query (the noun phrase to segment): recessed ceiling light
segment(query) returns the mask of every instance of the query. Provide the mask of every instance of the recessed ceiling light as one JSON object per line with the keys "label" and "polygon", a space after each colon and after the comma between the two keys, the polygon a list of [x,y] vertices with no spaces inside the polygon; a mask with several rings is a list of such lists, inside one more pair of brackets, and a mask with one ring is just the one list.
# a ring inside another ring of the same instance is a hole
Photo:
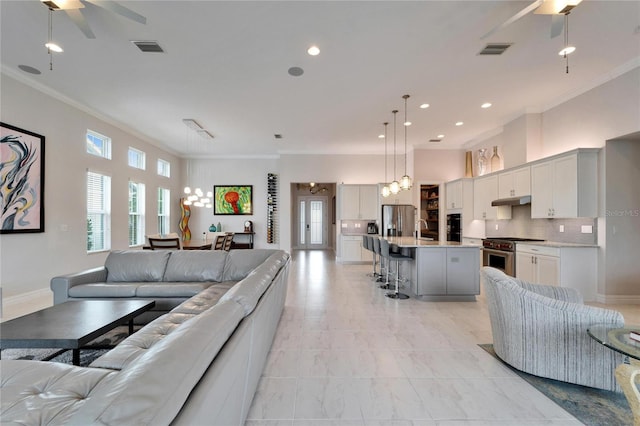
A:
{"label": "recessed ceiling light", "polygon": [[307,51],[309,55],[314,56],[315,56],[319,55],[320,51],[320,50],[317,46],[313,45],[314,46],[309,47]]}
{"label": "recessed ceiling light", "polygon": [[429,108],[430,105],[426,103],[422,104],[421,103],[420,108],[423,109]]}
{"label": "recessed ceiling light", "polygon": [[304,71],[302,68],[298,67],[292,67],[288,69],[288,73],[292,76],[297,77],[303,75]]}
{"label": "recessed ceiling light", "polygon": [[411,126],[412,124],[412,122],[408,121],[407,121],[403,123],[405,127],[406,126]]}
{"label": "recessed ceiling light", "polygon": [[561,57],[562,56],[568,55],[572,53],[577,49],[573,46],[568,46],[564,48],[558,53]]}
{"label": "recessed ceiling light", "polygon": [[380,134],[379,136],[378,134],[378,138],[383,139],[385,138],[385,135],[384,134]]}
{"label": "recessed ceiling light", "polygon": [[462,126],[464,123],[461,121],[459,121],[454,124],[457,126]]}
{"label": "recessed ceiling light", "polygon": [[41,74],[41,71],[33,67],[26,65],[18,65],[18,68],[23,71],[29,73],[37,75]]}
{"label": "recessed ceiling light", "polygon": [[445,137],[445,135],[443,134],[441,134],[436,137],[440,139],[441,139]]}
{"label": "recessed ceiling light", "polygon": [[485,108],[484,109],[488,108],[492,106],[492,104],[488,102],[486,102],[482,104],[481,107],[481,108]]}

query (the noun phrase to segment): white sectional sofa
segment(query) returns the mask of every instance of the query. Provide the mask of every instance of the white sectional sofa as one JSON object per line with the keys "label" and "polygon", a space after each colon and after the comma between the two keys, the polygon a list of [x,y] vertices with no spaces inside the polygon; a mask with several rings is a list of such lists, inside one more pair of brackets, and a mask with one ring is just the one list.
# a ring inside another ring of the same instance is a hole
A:
{"label": "white sectional sofa", "polygon": [[[167,255],[164,276],[171,270],[169,259],[177,253],[185,274],[200,274],[204,288],[148,324],[87,367],[80,367],[52,362],[13,360],[0,360],[2,380],[0,417],[3,424],[38,425],[42,424],[101,425],[243,425],[269,351],[284,306],[290,257],[286,252],[279,250],[240,250],[227,253],[205,252],[214,257],[221,273],[213,279],[187,266],[202,262],[204,255],[199,252],[172,252]],[[84,274],[75,274],[71,277],[51,281],[55,291],[70,290],[77,286],[91,285]],[[94,283],[95,297],[105,297],[110,274],[116,274],[113,262],[107,262],[107,280]],[[157,252],[136,252],[136,261],[145,260],[141,256],[149,256],[148,261],[155,263]],[[220,283],[236,281],[223,293],[216,286]],[[127,283],[115,292],[126,291],[131,294],[132,290]],[[163,281],[137,281],[136,292],[146,285],[138,283]],[[91,294],[88,289],[79,292],[84,299]],[[104,278],[104,272],[94,270],[93,275]],[[171,286],[187,281],[165,281]],[[169,299],[177,293],[171,290]],[[62,302],[62,294],[55,299]]]}

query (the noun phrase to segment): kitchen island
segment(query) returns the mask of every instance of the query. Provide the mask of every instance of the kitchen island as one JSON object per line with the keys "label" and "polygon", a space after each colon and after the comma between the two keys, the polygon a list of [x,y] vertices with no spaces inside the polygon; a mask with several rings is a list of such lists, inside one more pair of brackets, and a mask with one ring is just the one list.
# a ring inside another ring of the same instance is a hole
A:
{"label": "kitchen island", "polygon": [[480,293],[479,277],[480,263],[480,246],[453,242],[428,241],[424,239],[411,237],[383,237],[390,243],[392,251],[396,251],[412,257],[414,261],[401,263],[401,276],[409,280],[405,285],[405,290],[412,296],[422,300],[441,301],[476,301],[475,296]]}

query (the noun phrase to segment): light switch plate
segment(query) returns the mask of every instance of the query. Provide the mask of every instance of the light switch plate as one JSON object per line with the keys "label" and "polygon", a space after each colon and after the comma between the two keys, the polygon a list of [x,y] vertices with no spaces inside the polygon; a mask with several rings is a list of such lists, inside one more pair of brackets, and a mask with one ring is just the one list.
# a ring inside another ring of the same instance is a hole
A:
{"label": "light switch plate", "polygon": [[581,228],[581,232],[584,233],[593,233],[593,226],[589,225],[582,225]]}

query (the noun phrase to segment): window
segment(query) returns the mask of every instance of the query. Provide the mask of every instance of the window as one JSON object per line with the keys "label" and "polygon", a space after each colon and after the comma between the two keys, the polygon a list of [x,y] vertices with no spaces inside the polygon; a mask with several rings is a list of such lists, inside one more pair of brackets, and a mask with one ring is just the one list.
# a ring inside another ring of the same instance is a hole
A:
{"label": "window", "polygon": [[170,190],[163,188],[158,188],[158,233],[162,234],[166,234],[170,233]]}
{"label": "window", "polygon": [[111,139],[105,136],[99,134],[90,130],[87,130],[86,137],[86,145],[87,153],[107,159],[111,159]]}
{"label": "window", "polygon": [[130,147],[128,151],[128,165],[132,167],[140,169],[145,170],[146,167],[145,162],[145,153],[139,150]]}
{"label": "window", "polygon": [[102,175],[97,173],[87,172],[87,252],[96,252],[110,249],[110,210],[111,188],[111,180],[110,176]]}
{"label": "window", "polygon": [[144,245],[144,231],[145,227],[144,223],[145,187],[144,183],[137,183],[129,181],[129,246]]}
{"label": "window", "polygon": [[157,164],[157,174],[161,176],[168,177],[170,177],[170,164],[167,160],[158,159]]}

